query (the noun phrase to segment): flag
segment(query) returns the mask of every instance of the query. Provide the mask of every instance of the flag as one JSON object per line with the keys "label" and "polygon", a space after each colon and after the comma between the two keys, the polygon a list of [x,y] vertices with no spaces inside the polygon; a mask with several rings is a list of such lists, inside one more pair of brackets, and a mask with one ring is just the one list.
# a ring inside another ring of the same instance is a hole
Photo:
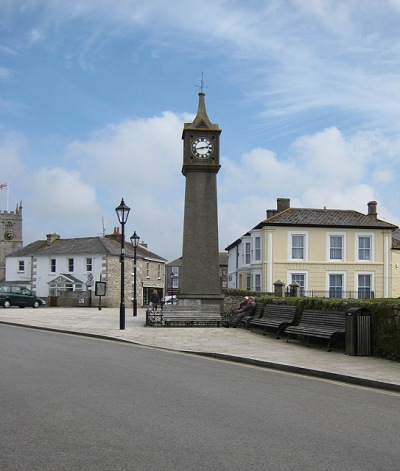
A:
{"label": "flag", "polygon": [[8,186],[8,184],[7,183],[3,183],[1,184],[0,185],[0,190],[6,189]]}

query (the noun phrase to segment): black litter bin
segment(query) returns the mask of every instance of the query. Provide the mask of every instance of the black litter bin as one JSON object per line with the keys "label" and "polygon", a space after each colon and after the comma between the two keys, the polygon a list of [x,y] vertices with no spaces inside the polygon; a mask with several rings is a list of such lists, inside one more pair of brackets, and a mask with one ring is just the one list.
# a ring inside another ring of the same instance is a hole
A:
{"label": "black litter bin", "polygon": [[370,309],[359,307],[348,308],[345,314],[346,316],[345,352],[350,355],[357,356],[366,356],[371,355],[371,314]]}

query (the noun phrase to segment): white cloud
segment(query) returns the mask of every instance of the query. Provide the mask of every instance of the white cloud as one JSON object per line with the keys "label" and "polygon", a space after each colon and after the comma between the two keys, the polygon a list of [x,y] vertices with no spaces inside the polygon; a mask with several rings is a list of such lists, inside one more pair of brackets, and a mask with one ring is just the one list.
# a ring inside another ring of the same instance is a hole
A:
{"label": "white cloud", "polygon": [[[266,209],[276,207],[276,197],[289,197],[296,206],[356,209],[365,212],[368,200],[377,199],[379,213],[390,221],[398,211],[396,182],[400,173],[399,102],[400,41],[398,37],[399,0],[364,0],[362,9],[357,0],[342,2],[331,0],[247,2],[204,0],[201,9],[210,13],[193,22],[193,2],[186,0],[165,5],[163,0],[141,1],[81,0],[75,3],[56,0],[6,1],[2,20],[9,30],[17,29],[9,43],[0,46],[10,63],[0,68],[0,79],[6,80],[16,75],[24,78],[10,93],[0,100],[0,110],[11,118],[2,127],[24,128],[33,141],[42,143],[38,155],[50,133],[60,133],[65,143],[75,133],[75,141],[58,153],[31,158],[28,146],[20,135],[7,136],[0,144],[2,171],[13,184],[13,195],[23,194],[25,230],[36,228],[41,238],[45,230],[76,235],[100,233],[100,219],[103,215],[109,232],[117,222],[114,210],[122,196],[132,209],[128,225],[149,243],[149,248],[168,258],[180,256],[185,178],[181,175],[182,144],[179,138],[187,116],[169,111],[162,113],[158,106],[172,109],[175,101],[184,110],[181,85],[185,71],[205,65],[221,82],[221,114],[225,106],[237,112],[220,126],[241,138],[238,151],[233,138],[222,150],[222,168],[218,176],[220,232],[222,245],[230,243],[264,218]],[[139,101],[147,85],[151,91],[144,93],[155,116],[130,119],[118,109],[124,99],[137,102],[143,115],[147,104]],[[22,52],[22,39],[30,38],[32,60],[42,59],[44,73],[31,82],[27,72],[32,64]],[[95,69],[107,63],[107,57],[112,65],[112,81],[104,84]],[[17,96],[25,110],[17,118],[11,114]],[[279,136],[286,136],[284,155],[273,145]],[[160,62],[170,74],[154,77],[162,68],[153,68],[154,62]],[[53,86],[61,76],[69,86],[63,89]],[[59,123],[52,131],[45,112]],[[95,124],[101,128],[82,138]],[[149,73],[149,84],[138,83]],[[74,67],[75,61],[81,65],[79,77]],[[120,80],[119,74],[127,74],[129,81]],[[68,90],[66,100],[59,91]],[[152,100],[153,88],[159,98]],[[57,208],[66,215],[61,220]],[[64,77],[66,59],[69,67]],[[259,131],[251,135],[251,127]],[[198,59],[207,55],[207,62]]]}
{"label": "white cloud", "polygon": [[182,142],[176,137],[181,134],[184,122],[193,118],[188,115],[178,115],[167,111],[159,116],[145,119],[127,120],[115,125],[110,125],[91,134],[87,140],[74,142],[69,146],[68,159],[75,161],[85,179],[102,189],[98,195],[99,202],[107,215],[106,220],[108,233],[118,224],[114,210],[122,196],[131,210],[126,230],[135,230],[149,244],[149,248],[162,256],[170,258],[180,256],[182,233],[183,201],[185,179],[181,173],[182,159]]}
{"label": "white cloud", "polygon": [[90,184],[86,183],[79,172],[54,167],[40,169],[31,177],[28,191],[26,193],[27,199],[23,202],[24,214],[24,232],[29,241],[36,239],[44,239],[46,234],[55,232],[60,234],[63,238],[82,236],[93,236],[101,233],[101,212],[96,197],[96,192]]}
{"label": "white cloud", "polygon": [[[379,217],[394,224],[400,224],[396,200],[392,196],[397,193],[397,185],[391,176],[393,171],[398,174],[400,163],[400,151],[397,139],[390,139],[371,133],[359,133],[346,137],[337,128],[330,128],[312,135],[299,138],[292,146],[288,158],[284,161],[266,149],[255,149],[244,155],[240,163],[234,163],[225,158],[221,172],[220,197],[220,213],[221,241],[225,246],[233,242],[265,218],[265,210],[276,209],[276,199],[280,197],[290,197],[292,207],[321,208],[325,206],[332,209],[353,209],[366,214],[368,201],[377,200]],[[381,149],[385,149],[385,155],[392,155],[391,169],[378,170],[383,165]],[[376,173],[370,170],[377,167]]]}

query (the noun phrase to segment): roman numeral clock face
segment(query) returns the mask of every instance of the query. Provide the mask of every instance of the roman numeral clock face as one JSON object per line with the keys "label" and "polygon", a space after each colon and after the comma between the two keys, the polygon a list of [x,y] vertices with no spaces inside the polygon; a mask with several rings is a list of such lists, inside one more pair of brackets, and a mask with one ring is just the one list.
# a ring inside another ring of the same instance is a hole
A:
{"label": "roman numeral clock face", "polygon": [[210,156],[213,152],[213,145],[209,139],[204,137],[200,137],[195,139],[194,139],[192,143],[192,151],[193,155],[200,159],[204,159],[210,157]]}

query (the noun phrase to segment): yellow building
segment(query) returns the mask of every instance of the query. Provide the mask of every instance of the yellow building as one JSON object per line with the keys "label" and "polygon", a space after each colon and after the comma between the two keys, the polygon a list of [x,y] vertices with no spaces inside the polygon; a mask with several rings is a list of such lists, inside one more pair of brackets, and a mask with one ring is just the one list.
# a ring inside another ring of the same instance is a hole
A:
{"label": "yellow building", "polygon": [[400,253],[391,233],[398,227],[377,218],[377,203],[373,201],[368,203],[368,213],[364,214],[353,210],[346,210],[291,208],[289,198],[277,198],[277,210],[268,210],[266,219],[228,247],[228,287],[273,293],[280,286],[284,286],[286,290],[298,290],[302,296],[345,298],[398,297],[400,293]]}

